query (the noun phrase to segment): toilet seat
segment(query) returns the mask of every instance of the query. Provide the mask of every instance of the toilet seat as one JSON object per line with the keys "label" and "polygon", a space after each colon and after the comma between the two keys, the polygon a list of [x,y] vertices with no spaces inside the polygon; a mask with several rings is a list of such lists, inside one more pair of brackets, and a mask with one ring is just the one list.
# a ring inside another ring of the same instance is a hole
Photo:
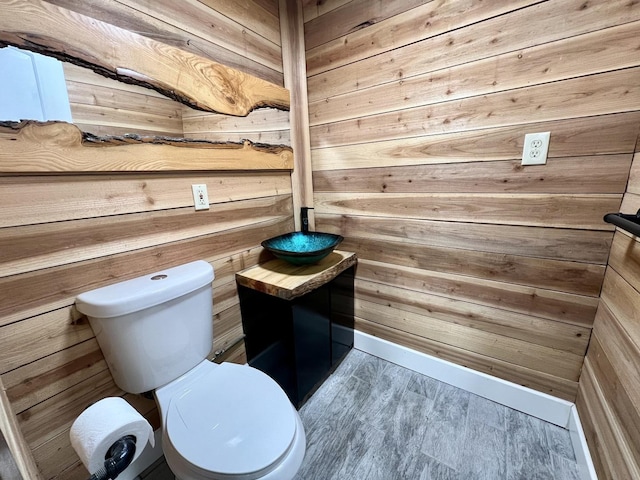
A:
{"label": "toilet seat", "polygon": [[224,363],[219,365],[210,364],[206,371],[191,382],[183,382],[180,389],[171,400],[167,410],[165,425],[165,432],[176,451],[194,471],[213,474],[212,478],[240,478],[248,480],[262,477],[278,466],[279,462],[289,453],[296,433],[297,425],[297,415],[287,396],[277,384],[264,373],[249,366]]}

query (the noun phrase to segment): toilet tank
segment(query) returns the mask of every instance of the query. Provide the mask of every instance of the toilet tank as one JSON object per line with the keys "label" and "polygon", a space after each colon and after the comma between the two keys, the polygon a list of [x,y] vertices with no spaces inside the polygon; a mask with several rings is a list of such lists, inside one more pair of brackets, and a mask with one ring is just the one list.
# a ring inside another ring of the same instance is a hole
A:
{"label": "toilet tank", "polygon": [[213,333],[212,304],[212,283],[214,276],[213,267],[207,261],[197,261],[94,290],[79,295],[76,300],[76,308],[87,316],[116,384],[127,393],[139,393],[153,390],[170,382],[186,372],[205,359],[212,349]]}

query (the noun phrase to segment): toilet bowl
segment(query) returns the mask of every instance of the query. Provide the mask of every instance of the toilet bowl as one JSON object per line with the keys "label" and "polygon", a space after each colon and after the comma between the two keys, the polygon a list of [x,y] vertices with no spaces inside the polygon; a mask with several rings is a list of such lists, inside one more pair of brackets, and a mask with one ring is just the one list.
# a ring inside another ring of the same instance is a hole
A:
{"label": "toilet bowl", "polygon": [[305,434],[299,415],[282,390],[270,377],[253,367],[226,363],[218,365],[205,360],[179,379],[155,391],[156,400],[160,410],[163,428],[163,450],[169,466],[179,480],[257,480],[280,480],[293,478],[301,465],[305,451]]}
{"label": "toilet bowl", "polygon": [[280,386],[264,373],[247,365],[224,363],[217,365],[206,359],[211,350],[213,337],[212,314],[212,283],[214,276],[212,266],[203,260],[190,263],[80,294],[76,300],[76,309],[87,315],[115,382],[120,388],[129,393],[153,392],[160,411],[162,426],[163,449],[168,465],[179,480],[291,480],[299,469],[305,453],[305,433],[299,415]]}

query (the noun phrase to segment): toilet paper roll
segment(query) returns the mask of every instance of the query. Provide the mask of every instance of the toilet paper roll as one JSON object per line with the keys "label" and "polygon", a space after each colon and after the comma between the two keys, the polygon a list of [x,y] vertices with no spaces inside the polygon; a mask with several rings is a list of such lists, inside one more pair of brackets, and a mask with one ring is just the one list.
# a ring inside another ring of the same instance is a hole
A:
{"label": "toilet paper roll", "polygon": [[120,397],[107,397],[88,407],[73,423],[70,432],[71,444],[88,471],[92,474],[103,466],[107,452],[114,443],[123,436],[132,435],[136,436],[136,449],[133,461],[141,454],[148,441],[154,446],[153,429],[146,419],[139,414],[129,403]]}

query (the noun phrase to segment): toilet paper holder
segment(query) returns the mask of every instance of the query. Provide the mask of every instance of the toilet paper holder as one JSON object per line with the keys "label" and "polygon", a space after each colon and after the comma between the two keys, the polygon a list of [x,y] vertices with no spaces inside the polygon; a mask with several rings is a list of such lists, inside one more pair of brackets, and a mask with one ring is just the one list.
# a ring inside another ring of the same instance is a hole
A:
{"label": "toilet paper holder", "polygon": [[136,449],[136,437],[132,435],[127,435],[117,440],[109,449],[105,456],[105,461],[103,467],[96,472],[92,474],[89,480],[113,480],[130,465],[134,457]]}

